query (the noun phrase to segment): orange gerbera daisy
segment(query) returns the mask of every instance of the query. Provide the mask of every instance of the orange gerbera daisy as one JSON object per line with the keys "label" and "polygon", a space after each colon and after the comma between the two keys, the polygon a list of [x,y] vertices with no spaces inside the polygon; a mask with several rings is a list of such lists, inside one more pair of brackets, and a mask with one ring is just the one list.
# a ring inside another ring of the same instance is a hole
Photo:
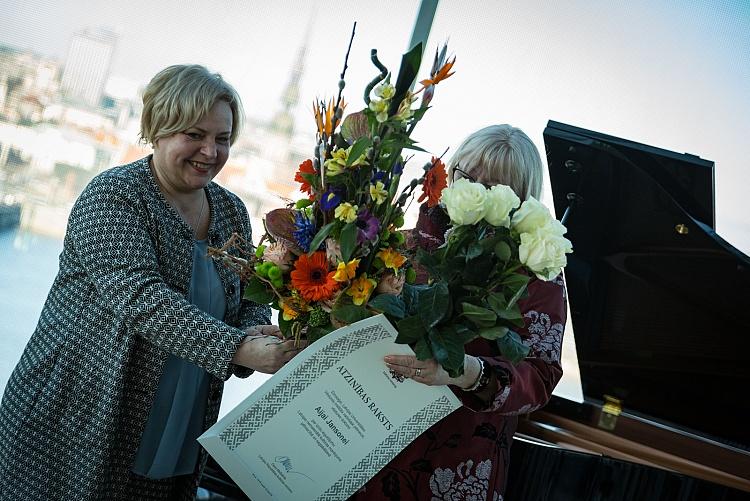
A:
{"label": "orange gerbera daisy", "polygon": [[301,183],[300,191],[308,194],[309,198],[312,200],[314,196],[311,183],[303,177],[303,174],[315,175],[315,171],[312,160],[308,159],[300,163],[298,172],[295,175],[295,181]]}
{"label": "orange gerbera daisy", "polygon": [[291,281],[294,288],[298,290],[301,296],[308,301],[318,301],[330,299],[338,287],[338,283],[334,280],[335,271],[328,272],[328,264],[326,253],[322,251],[316,251],[310,257],[306,254],[301,254],[295,263],[293,272],[291,270]]}
{"label": "orange gerbera daisy", "polygon": [[424,182],[422,186],[422,193],[417,201],[421,203],[426,199],[428,207],[435,207],[439,202],[443,189],[447,187],[447,174],[443,162],[438,158],[432,156],[432,166],[425,176]]}

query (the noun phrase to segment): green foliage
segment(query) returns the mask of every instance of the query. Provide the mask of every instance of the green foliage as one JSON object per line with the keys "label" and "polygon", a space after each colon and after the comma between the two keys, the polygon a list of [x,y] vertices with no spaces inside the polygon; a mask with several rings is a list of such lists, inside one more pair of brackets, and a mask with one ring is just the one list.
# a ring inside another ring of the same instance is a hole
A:
{"label": "green foliage", "polygon": [[243,298],[260,304],[269,304],[274,300],[275,296],[258,277],[253,276],[249,280],[245,287]]}
{"label": "green foliage", "polygon": [[397,296],[392,294],[379,294],[373,298],[368,302],[368,306],[373,309],[378,310],[390,317],[398,319],[404,318],[406,314],[406,306],[403,300]]}

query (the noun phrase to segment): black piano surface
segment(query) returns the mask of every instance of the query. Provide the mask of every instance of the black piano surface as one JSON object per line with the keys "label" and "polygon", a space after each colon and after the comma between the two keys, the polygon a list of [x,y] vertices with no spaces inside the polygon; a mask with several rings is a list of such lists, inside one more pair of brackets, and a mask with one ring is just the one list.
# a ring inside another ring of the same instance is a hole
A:
{"label": "black piano surface", "polygon": [[555,396],[548,406],[521,423],[512,451],[507,500],[627,500],[631,499],[718,500],[750,499],[750,400],[750,259],[715,233],[713,163],[688,154],[680,154],[552,121],[543,132],[556,214],[565,221],[573,248],[565,273],[585,402],[581,405]]}

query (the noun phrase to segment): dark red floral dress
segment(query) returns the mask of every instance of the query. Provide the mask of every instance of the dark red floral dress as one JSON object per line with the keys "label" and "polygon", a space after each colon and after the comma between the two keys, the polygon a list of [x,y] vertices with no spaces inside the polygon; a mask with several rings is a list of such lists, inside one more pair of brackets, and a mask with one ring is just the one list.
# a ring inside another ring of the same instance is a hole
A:
{"label": "dark red floral dress", "polygon": [[[498,390],[489,406],[470,393],[450,387],[462,402],[463,406],[430,428],[397,456],[350,499],[358,501],[372,499],[397,500],[503,500],[512,438],[517,426],[518,415],[529,413],[545,405],[562,374],[560,359],[563,332],[566,319],[565,291],[562,277],[549,282],[533,279],[528,286],[529,294],[520,304],[526,325],[517,332],[531,349],[529,356],[515,366],[499,356],[495,345],[485,340],[476,340],[465,347],[468,353],[482,358],[496,373],[499,381],[507,381]],[[425,224],[421,219],[417,231]]]}

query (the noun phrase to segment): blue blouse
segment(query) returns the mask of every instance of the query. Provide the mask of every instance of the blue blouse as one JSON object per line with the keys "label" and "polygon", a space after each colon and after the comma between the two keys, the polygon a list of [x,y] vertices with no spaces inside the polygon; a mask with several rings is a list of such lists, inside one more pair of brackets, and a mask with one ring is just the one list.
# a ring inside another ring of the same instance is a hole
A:
{"label": "blue blouse", "polygon": [[[156,394],[132,468],[134,473],[153,479],[160,479],[180,475],[192,474],[195,469],[199,452],[199,445],[196,439],[202,434],[209,387],[209,375],[205,370],[183,359],[170,355],[166,361]],[[223,319],[226,307],[223,287],[212,260],[207,255],[207,240],[198,240],[194,242],[192,274],[187,300],[216,319]]]}

